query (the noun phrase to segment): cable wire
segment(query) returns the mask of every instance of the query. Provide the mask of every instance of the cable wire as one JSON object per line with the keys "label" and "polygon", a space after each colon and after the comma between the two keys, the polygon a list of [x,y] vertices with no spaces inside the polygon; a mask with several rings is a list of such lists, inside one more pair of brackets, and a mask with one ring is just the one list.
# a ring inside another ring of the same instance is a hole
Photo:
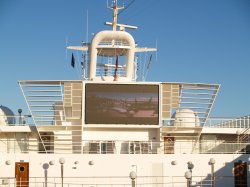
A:
{"label": "cable wire", "polygon": [[125,8],[121,10],[118,14],[119,15],[131,6],[135,1],[136,0],[132,0]]}

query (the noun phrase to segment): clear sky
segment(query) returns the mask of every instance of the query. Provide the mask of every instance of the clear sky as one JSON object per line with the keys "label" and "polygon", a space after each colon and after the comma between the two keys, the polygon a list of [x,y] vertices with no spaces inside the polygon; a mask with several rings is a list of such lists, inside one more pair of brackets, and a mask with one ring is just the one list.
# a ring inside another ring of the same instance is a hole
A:
{"label": "clear sky", "polygon": [[[221,84],[221,88],[212,112],[212,116],[237,117],[250,114],[250,0],[135,0],[131,6],[120,14],[118,22],[138,26],[138,30],[132,32],[139,46],[155,47],[157,41],[158,50],[156,62],[154,58],[146,80],[155,81],[187,82],[198,83],[212,83]],[[68,45],[80,45],[80,41],[86,41],[87,11],[89,23],[88,25],[89,41],[92,33],[96,33],[101,30],[110,28],[102,24],[106,21],[111,21],[111,11],[106,8],[106,0],[0,0],[0,104],[10,107],[17,114],[17,108],[22,108],[27,111],[26,105],[20,89],[17,83],[18,80],[65,80],[69,79],[73,80],[81,78],[78,71],[70,67],[70,58],[66,59],[65,45],[67,39]],[[133,0],[124,0],[125,6]]]}

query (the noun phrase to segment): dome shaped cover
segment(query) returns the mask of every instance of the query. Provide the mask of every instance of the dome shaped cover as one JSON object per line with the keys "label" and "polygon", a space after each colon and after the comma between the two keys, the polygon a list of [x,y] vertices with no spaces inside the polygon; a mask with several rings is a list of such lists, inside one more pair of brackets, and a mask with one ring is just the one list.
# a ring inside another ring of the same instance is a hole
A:
{"label": "dome shaped cover", "polygon": [[187,127],[192,127],[199,126],[200,124],[199,118],[198,118],[197,114],[193,111],[189,109],[182,109],[178,111],[176,111],[172,117],[173,118],[175,118],[174,125],[174,126]]}
{"label": "dome shaped cover", "polygon": [[1,105],[0,108],[0,125],[2,125],[15,124],[15,116],[13,112],[7,107]]}

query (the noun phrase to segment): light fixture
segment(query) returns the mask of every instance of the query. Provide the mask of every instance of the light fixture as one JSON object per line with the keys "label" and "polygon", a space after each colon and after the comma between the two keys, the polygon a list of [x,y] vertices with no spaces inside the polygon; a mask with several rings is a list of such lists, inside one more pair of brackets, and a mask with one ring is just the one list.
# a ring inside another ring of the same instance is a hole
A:
{"label": "light fixture", "polygon": [[[187,169],[192,170],[194,168],[194,164],[190,161],[188,163],[187,161],[188,167],[189,168]],[[193,171],[189,171],[191,172]]]}
{"label": "light fixture", "polygon": [[190,161],[188,162],[187,163],[188,167],[190,174],[191,172],[191,177],[188,181],[188,184],[186,185],[191,185],[192,181],[192,169],[194,168],[194,164]]}
{"label": "light fixture", "polygon": [[185,172],[185,175],[184,175],[186,179],[191,179],[192,175],[193,174],[189,171]]}
{"label": "light fixture", "polygon": [[73,169],[77,169],[77,164],[79,164],[79,161],[75,161],[74,164],[75,165],[71,168]]}
{"label": "light fixture", "polygon": [[215,159],[214,158],[210,158],[209,163],[209,165],[211,165],[215,164]]}
{"label": "light fixture", "polygon": [[129,176],[131,180],[132,187],[135,187],[135,180],[137,176],[136,172],[135,171],[131,171],[129,175]]}
{"label": "light fixture", "polygon": [[5,164],[7,165],[11,165],[12,163],[12,161],[10,160],[6,160]]}
{"label": "light fixture", "polygon": [[65,159],[64,158],[60,158],[59,161],[60,164],[64,164],[65,163]]}
{"label": "light fixture", "polygon": [[241,133],[241,130],[237,130],[236,133],[238,135],[242,134]]}
{"label": "light fixture", "polygon": [[92,161],[89,161],[89,165],[94,165],[95,164],[94,160],[90,160]]}
{"label": "light fixture", "polygon": [[187,173],[186,171],[184,175],[187,180],[187,187],[190,187],[191,185],[192,173],[189,171],[187,171]]}
{"label": "light fixture", "polygon": [[211,175],[212,187],[216,186],[215,185],[215,175],[214,171],[215,159],[214,158],[210,158],[209,163],[210,166],[211,164]]}
{"label": "light fixture", "polygon": [[131,171],[129,175],[132,180],[134,180],[137,176],[136,172],[135,171]]}
{"label": "light fixture", "polygon": [[65,159],[64,158],[60,158],[59,161],[59,162],[61,165],[61,186],[63,187],[63,181],[64,173],[64,169]]}
{"label": "light fixture", "polygon": [[176,160],[175,160],[171,162],[171,165],[177,165],[178,164]]}
{"label": "light fixture", "polygon": [[54,162],[56,161],[53,160],[49,161],[50,166],[51,165],[54,165],[56,163]]}

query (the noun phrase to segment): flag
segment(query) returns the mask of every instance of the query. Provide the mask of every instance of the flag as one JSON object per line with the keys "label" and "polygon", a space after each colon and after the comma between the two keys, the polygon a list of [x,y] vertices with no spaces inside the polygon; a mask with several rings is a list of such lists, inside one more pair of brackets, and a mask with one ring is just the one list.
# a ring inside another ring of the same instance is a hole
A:
{"label": "flag", "polygon": [[118,56],[116,56],[116,67],[115,67],[117,71],[118,67]]}
{"label": "flag", "polygon": [[118,63],[118,56],[116,56],[116,62],[114,74],[114,81],[117,81],[117,77]]}
{"label": "flag", "polygon": [[73,53],[72,54],[71,65],[74,69],[75,65],[75,59]]}
{"label": "flag", "polygon": [[147,67],[147,69],[149,69],[152,61],[152,55],[151,53]]}

